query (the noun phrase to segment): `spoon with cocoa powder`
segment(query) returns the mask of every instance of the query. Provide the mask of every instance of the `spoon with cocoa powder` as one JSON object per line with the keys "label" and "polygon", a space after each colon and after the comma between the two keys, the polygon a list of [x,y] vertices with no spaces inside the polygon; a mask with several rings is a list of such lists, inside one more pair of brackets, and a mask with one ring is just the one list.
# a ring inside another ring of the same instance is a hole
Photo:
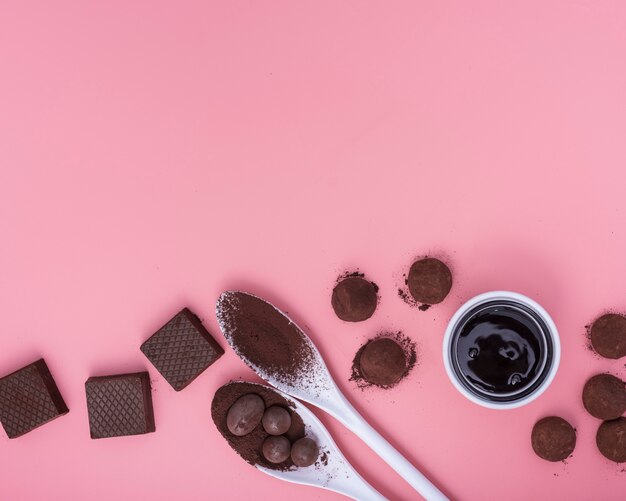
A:
{"label": "spoon with cocoa powder", "polygon": [[280,391],[316,406],[330,414],[359,437],[418,492],[428,500],[448,500],[446,496],[376,431],[371,427],[342,394],[331,376],[321,355],[310,339],[288,316],[268,302],[248,293],[237,291],[227,291],[220,296],[216,305],[217,320],[227,341],[240,358],[262,378]]}

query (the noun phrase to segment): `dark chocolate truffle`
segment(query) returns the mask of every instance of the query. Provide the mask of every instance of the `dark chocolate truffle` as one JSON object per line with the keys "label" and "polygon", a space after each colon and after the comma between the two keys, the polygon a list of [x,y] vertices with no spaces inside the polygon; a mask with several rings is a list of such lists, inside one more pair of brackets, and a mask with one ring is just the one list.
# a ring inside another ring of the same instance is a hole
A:
{"label": "dark chocolate truffle", "polygon": [[617,419],[603,422],[599,428],[596,437],[596,444],[601,453],[607,458],[618,463],[626,462],[626,418],[622,417]]}
{"label": "dark chocolate truffle", "polygon": [[239,398],[230,408],[227,415],[227,426],[230,432],[236,436],[243,436],[248,434],[255,429],[257,425],[261,422],[265,408],[265,406],[262,398],[255,394],[247,394]]}
{"label": "dark chocolate truffle", "polygon": [[291,448],[291,459],[296,466],[303,467],[309,466],[315,463],[319,455],[319,449],[316,443],[312,439],[304,437],[300,439],[293,444]]}
{"label": "dark chocolate truffle", "polygon": [[545,460],[554,462],[564,460],[573,452],[576,442],[576,434],[572,426],[566,421],[560,417],[552,416],[541,419],[535,424],[532,431],[531,438],[532,448],[537,455]]}
{"label": "dark chocolate truffle", "polygon": [[262,448],[263,456],[272,463],[276,464],[284,462],[290,457],[291,449],[291,445],[288,439],[283,436],[269,436],[264,442]]}
{"label": "dark chocolate truffle", "polygon": [[291,425],[291,417],[289,411],[282,407],[278,406],[272,406],[265,411],[262,420],[263,427],[266,432],[271,435],[281,435],[287,432]]}
{"label": "dark chocolate truffle", "polygon": [[590,333],[590,339],[593,349],[600,355],[606,358],[614,359],[618,359],[626,355],[626,316],[615,314],[606,314],[597,319],[592,325]]}
{"label": "dark chocolate truffle", "polygon": [[331,303],[334,310],[337,316],[344,321],[355,322],[366,320],[372,316],[377,306],[377,289],[375,285],[361,277],[348,277],[339,282],[335,287],[332,294]]}
{"label": "dark chocolate truffle", "polygon": [[367,343],[360,354],[359,362],[361,375],[368,381],[379,386],[386,386],[391,385],[400,380],[407,370],[407,362],[405,353],[401,346],[395,341],[389,338],[378,338]]}
{"label": "dark chocolate truffle", "polygon": [[416,301],[426,304],[436,304],[442,302],[448,294],[452,285],[452,276],[448,266],[438,259],[432,258],[424,258],[413,263],[408,274],[407,284],[411,294]]}
{"label": "dark chocolate truffle", "polygon": [[609,374],[598,374],[589,379],[584,387],[582,397],[584,406],[591,415],[599,419],[606,420],[618,419],[626,410],[626,384],[618,378]]}

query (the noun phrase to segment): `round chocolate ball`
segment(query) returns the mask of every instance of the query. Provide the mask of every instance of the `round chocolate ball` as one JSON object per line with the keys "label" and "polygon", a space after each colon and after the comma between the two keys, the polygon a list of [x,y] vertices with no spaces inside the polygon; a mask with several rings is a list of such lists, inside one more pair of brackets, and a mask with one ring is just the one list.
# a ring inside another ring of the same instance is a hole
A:
{"label": "round chocolate ball", "polygon": [[617,419],[603,422],[599,428],[596,437],[596,443],[599,450],[604,456],[612,461],[619,463],[626,462],[626,418],[621,417]]}
{"label": "round chocolate ball", "polygon": [[309,466],[315,463],[319,455],[319,449],[316,443],[312,439],[304,437],[298,440],[291,446],[291,459],[296,466],[303,467]]}
{"label": "round chocolate ball", "polygon": [[377,287],[372,283],[360,277],[349,277],[340,281],[335,287],[332,294],[331,301],[332,306],[337,316],[344,321],[357,322],[365,320],[371,317],[376,309],[378,300],[377,295]]}
{"label": "round chocolate ball", "polygon": [[261,421],[265,408],[264,400],[259,395],[253,394],[245,394],[235,401],[228,411],[226,420],[227,422],[227,427],[232,434],[236,436],[243,436],[252,432]]}
{"label": "round chocolate ball", "polygon": [[399,381],[405,374],[407,370],[407,361],[405,353],[402,347],[395,340],[388,338],[378,338],[368,342],[362,350],[359,360],[359,366],[361,374],[366,381],[381,386],[389,386]]}
{"label": "round chocolate ball", "polygon": [[618,378],[609,374],[598,374],[589,379],[584,386],[582,397],[584,406],[591,415],[599,419],[606,420],[611,420],[616,419],[626,412],[626,384]]}
{"label": "round chocolate ball", "polygon": [[264,414],[262,420],[263,427],[268,434],[273,435],[281,435],[287,432],[291,425],[291,415],[285,408],[278,406],[272,406],[267,409]]}
{"label": "round chocolate ball", "polygon": [[284,462],[289,458],[291,451],[291,445],[288,439],[283,436],[270,436],[263,442],[262,449],[263,456],[270,462],[275,464]]}
{"label": "round chocolate ball", "polygon": [[576,434],[572,426],[566,421],[560,417],[552,416],[541,419],[534,425],[531,436],[531,442],[534,452],[540,457],[548,461],[556,462],[564,460],[573,452],[576,442]]}
{"label": "round chocolate ball", "polygon": [[436,304],[442,302],[446,297],[450,291],[452,286],[452,275],[447,265],[441,261],[435,258],[424,258],[413,263],[409,271],[407,282],[408,287],[411,294],[416,301],[426,304]]}
{"label": "round chocolate ball", "polygon": [[592,325],[590,333],[590,339],[593,349],[600,355],[606,358],[614,359],[618,359],[626,355],[626,317],[618,314],[606,314],[597,319]]}

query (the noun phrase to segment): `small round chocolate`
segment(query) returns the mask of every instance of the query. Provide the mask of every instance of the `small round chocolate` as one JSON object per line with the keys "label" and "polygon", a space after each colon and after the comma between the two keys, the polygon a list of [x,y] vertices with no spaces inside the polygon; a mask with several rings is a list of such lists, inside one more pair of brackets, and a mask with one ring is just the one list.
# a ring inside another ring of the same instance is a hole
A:
{"label": "small round chocolate", "polygon": [[600,355],[605,358],[616,359],[626,356],[626,317],[618,314],[606,314],[597,319],[592,325],[590,333],[590,339],[593,349]]}
{"label": "small round chocolate", "polygon": [[226,420],[229,431],[236,436],[243,436],[252,432],[261,421],[265,408],[264,400],[259,396],[255,394],[245,394],[235,401],[228,411]]}
{"label": "small round chocolate", "polygon": [[596,443],[599,450],[604,456],[612,461],[619,463],[626,462],[626,418],[621,417],[617,419],[603,422],[599,428],[596,437]]}
{"label": "small round chocolate", "polygon": [[353,322],[363,321],[371,317],[376,309],[378,300],[377,295],[377,289],[375,285],[361,277],[348,277],[338,283],[333,290],[331,301],[332,306],[337,316],[344,321]]}
{"label": "small round chocolate", "polygon": [[287,432],[291,425],[291,415],[285,408],[278,406],[272,406],[267,409],[264,414],[262,420],[263,427],[268,434],[273,435],[281,435]]}
{"label": "small round chocolate", "polygon": [[283,436],[270,436],[263,442],[262,449],[263,456],[270,462],[276,464],[284,462],[290,457],[291,449],[291,445],[288,439]]}
{"label": "small round chocolate", "polygon": [[560,417],[552,416],[541,419],[534,425],[531,436],[531,442],[534,452],[540,457],[548,461],[556,462],[566,459],[574,450],[576,443],[576,433],[572,426],[566,421]]}
{"label": "small round chocolate", "polygon": [[452,284],[452,275],[447,265],[441,261],[435,258],[424,258],[413,263],[409,271],[407,282],[408,287],[411,294],[416,301],[426,304],[437,304],[443,301],[451,290]]}
{"label": "small round chocolate", "polygon": [[291,459],[296,466],[303,467],[309,466],[315,463],[319,455],[319,449],[316,443],[312,439],[304,437],[298,440],[291,446]]}
{"label": "small round chocolate", "polygon": [[359,360],[360,371],[364,379],[369,382],[381,386],[388,386],[397,382],[403,377],[407,370],[407,362],[405,353],[401,346],[395,341],[389,338],[379,338],[370,341],[366,344],[361,353]]}
{"label": "small round chocolate", "polygon": [[626,412],[626,384],[618,378],[609,374],[599,374],[590,378],[585,384],[582,395],[583,404],[587,411],[593,416],[599,419],[606,420],[611,420],[616,419]]}

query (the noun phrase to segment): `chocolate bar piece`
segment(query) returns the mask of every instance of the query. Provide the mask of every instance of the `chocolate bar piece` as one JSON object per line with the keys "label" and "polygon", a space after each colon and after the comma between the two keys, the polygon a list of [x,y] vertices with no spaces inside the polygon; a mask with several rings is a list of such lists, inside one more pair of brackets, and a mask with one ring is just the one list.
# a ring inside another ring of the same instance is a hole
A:
{"label": "chocolate bar piece", "polygon": [[91,439],[143,434],[155,431],[155,424],[153,412],[150,381],[148,372],[134,373],[90,378],[85,382]]}
{"label": "chocolate bar piece", "polygon": [[184,308],[153,335],[141,345],[141,350],[154,366],[175,390],[179,391],[185,388],[207,368],[223,355],[224,351],[204,327],[199,319],[188,309]]}
{"label": "chocolate bar piece", "polygon": [[0,420],[7,434],[10,439],[18,437],[69,412],[67,407],[44,360],[41,359],[0,379]]}

